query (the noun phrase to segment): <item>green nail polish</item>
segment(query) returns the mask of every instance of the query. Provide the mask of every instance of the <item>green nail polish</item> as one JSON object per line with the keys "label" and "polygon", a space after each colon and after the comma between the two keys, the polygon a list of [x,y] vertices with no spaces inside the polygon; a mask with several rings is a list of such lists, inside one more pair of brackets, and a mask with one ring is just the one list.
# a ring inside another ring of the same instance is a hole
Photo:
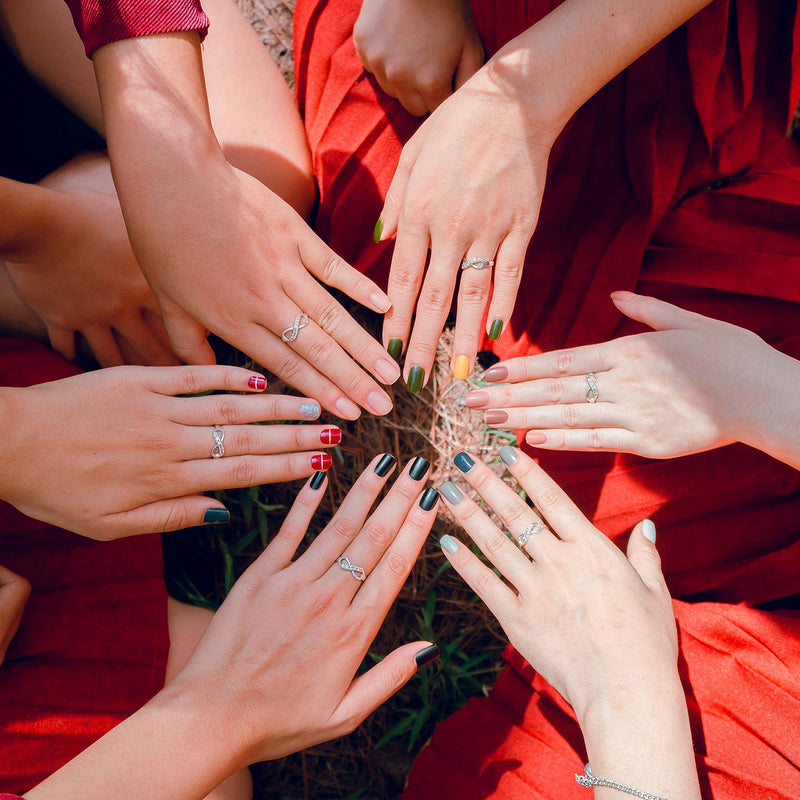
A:
{"label": "green nail polish", "polygon": [[407,388],[409,392],[418,393],[422,388],[425,376],[424,369],[420,366],[413,366],[410,371],[407,383]]}
{"label": "green nail polish", "polygon": [[499,319],[495,319],[490,328],[488,336],[489,340],[495,341],[499,338],[502,332],[503,328],[503,320],[498,318]]}
{"label": "green nail polish", "polygon": [[396,361],[399,362],[403,348],[403,340],[400,338],[391,338],[388,343],[387,350],[388,354]]}
{"label": "green nail polish", "polygon": [[379,218],[374,227],[373,235],[373,239],[376,244],[380,242],[383,229],[383,222],[381,218]]}

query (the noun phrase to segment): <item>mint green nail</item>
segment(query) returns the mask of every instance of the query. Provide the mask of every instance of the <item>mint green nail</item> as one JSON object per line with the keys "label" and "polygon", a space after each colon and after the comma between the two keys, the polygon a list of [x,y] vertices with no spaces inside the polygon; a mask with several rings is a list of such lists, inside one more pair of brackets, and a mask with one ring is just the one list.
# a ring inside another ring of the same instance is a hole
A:
{"label": "mint green nail", "polygon": [[498,318],[494,320],[490,328],[488,336],[489,340],[495,341],[499,338],[502,332],[503,328],[503,320]]}
{"label": "mint green nail", "polygon": [[380,242],[383,229],[383,223],[381,218],[379,218],[374,227],[373,235],[373,239],[376,244]]}
{"label": "mint green nail", "polygon": [[457,552],[458,548],[458,542],[454,538],[446,534],[440,538],[439,543],[442,548],[446,553],[453,554]]}
{"label": "mint green nail", "polygon": [[407,383],[408,392],[417,393],[422,389],[425,376],[425,370],[420,366],[413,366],[410,371]]}

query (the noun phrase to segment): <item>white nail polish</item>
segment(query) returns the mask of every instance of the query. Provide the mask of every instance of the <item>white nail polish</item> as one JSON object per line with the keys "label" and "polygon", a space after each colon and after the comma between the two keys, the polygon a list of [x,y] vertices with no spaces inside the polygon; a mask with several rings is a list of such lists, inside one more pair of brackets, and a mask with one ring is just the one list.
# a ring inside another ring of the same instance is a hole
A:
{"label": "white nail polish", "polygon": [[642,528],[641,526],[642,535],[652,543],[655,544],[656,540],[656,529],[654,523],[650,519],[646,519],[642,521]]}

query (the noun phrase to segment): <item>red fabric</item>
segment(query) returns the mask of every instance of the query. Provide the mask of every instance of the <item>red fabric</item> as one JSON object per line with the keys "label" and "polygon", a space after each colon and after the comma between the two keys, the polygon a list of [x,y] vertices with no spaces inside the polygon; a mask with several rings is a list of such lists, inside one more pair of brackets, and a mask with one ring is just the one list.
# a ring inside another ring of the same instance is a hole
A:
{"label": "red fabric", "polygon": [[84,44],[87,56],[91,58],[95,50],[112,42],[141,36],[180,31],[198,31],[204,39],[210,22],[203,11],[199,0],[170,0],[166,2],[155,2],[151,0],[65,0],[72,14],[76,28]]}
{"label": "red fabric", "polygon": [[[800,147],[784,135],[800,88],[800,25],[794,1],[717,0],[609,84],[579,111],[554,146],[539,223],[530,248],[514,316],[497,343],[485,342],[504,358],[605,340],[643,329],[620,316],[607,297],[612,290],[627,289],[654,295],[687,308],[748,327],[788,353],[800,358]],[[673,595],[693,603],[680,606],[686,677],[694,697],[693,724],[700,730],[701,781],[717,798],[780,797],[778,774],[796,789],[800,755],[781,734],[795,730],[800,687],[770,661],[775,652],[797,673],[796,619],[709,603],[759,604],[800,593],[800,473],[742,445],[681,459],[657,461],[626,455],[537,452],[538,459],[607,535],[622,544],[632,525],[648,515],[656,521],[665,573]],[[378,88],[359,63],[350,37],[360,4],[354,0],[298,0],[295,15],[295,56],[298,97],[320,186],[317,231],[346,259],[385,285],[392,244],[371,245],[370,236],[403,145],[420,123]],[[555,693],[520,667],[514,653],[490,699],[476,700],[435,732],[431,749],[439,758],[422,757],[411,778],[409,798],[442,797],[436,768],[442,773],[449,794],[463,798],[484,797],[494,777],[477,784],[476,769],[501,778],[495,797],[564,797],[577,788],[570,777],[579,767],[580,734]],[[558,4],[553,0],[472,0],[478,26],[489,54]],[[787,762],[771,775],[753,730]],[[752,690],[734,666],[744,659],[763,675],[764,685]],[[691,644],[694,631],[708,631],[708,647]],[[519,762],[536,758],[537,778]],[[738,636],[740,626],[750,626],[751,638]],[[776,724],[759,727],[771,712]]]}
{"label": "red fabric", "polygon": [[[169,646],[160,536],[143,536],[111,542],[96,542],[27,518],[7,504],[0,504],[0,564],[30,580],[33,588],[18,631],[0,668],[0,788],[23,793],[60,767],[149,700],[163,685]],[[38,344],[0,338],[0,385],[25,385],[64,378],[77,370]],[[42,481],[47,481],[47,469],[43,464]]]}

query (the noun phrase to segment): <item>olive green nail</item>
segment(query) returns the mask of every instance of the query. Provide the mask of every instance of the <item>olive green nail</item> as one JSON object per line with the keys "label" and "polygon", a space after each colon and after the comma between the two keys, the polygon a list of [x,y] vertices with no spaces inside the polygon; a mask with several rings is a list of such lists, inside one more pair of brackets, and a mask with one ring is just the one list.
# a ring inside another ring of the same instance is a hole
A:
{"label": "olive green nail", "polygon": [[400,338],[391,338],[388,343],[387,348],[388,353],[395,361],[399,362],[403,348],[403,340]]}
{"label": "olive green nail", "polygon": [[381,218],[379,218],[374,227],[373,235],[373,239],[376,244],[380,242],[383,229],[383,222]]}
{"label": "olive green nail", "polygon": [[502,332],[503,328],[503,320],[498,318],[499,319],[495,319],[490,328],[488,336],[489,340],[495,341],[499,338]]}
{"label": "olive green nail", "polygon": [[425,370],[420,366],[413,366],[410,371],[407,383],[407,388],[409,392],[416,393],[422,389],[425,376]]}

